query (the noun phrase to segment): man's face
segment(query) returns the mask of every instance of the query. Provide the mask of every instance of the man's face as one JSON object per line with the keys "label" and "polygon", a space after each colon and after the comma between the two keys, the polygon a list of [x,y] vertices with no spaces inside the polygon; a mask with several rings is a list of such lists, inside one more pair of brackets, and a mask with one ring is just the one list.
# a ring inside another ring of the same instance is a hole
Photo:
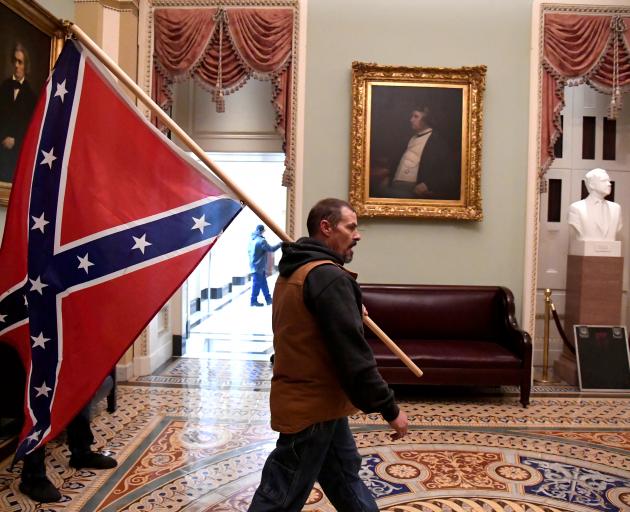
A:
{"label": "man's face", "polygon": [[16,79],[21,80],[25,75],[25,60],[24,55],[22,51],[15,51],[13,59],[13,65],[14,69],[13,73]]}
{"label": "man's face", "polygon": [[424,121],[425,113],[415,110],[411,112],[410,122],[412,130],[417,131],[423,130],[426,126]]}
{"label": "man's face", "polygon": [[326,242],[328,247],[341,255],[347,264],[353,259],[353,248],[361,238],[358,228],[357,216],[352,210],[346,207],[342,207],[341,212],[341,218],[335,227],[331,227],[331,232]]}
{"label": "man's face", "polygon": [[604,197],[608,196],[611,193],[612,187],[609,177],[607,173],[600,173],[590,178],[590,183],[591,191],[596,193]]}

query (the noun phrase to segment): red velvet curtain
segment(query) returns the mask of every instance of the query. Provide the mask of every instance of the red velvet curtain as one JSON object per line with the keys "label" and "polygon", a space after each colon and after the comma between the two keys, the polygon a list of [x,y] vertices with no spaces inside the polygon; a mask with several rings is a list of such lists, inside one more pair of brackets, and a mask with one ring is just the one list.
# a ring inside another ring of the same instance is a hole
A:
{"label": "red velvet curtain", "polygon": [[561,132],[560,113],[564,105],[564,87],[586,83],[600,92],[611,94],[614,76],[615,46],[617,50],[617,83],[621,93],[630,89],[630,17],[622,17],[553,13],[547,13],[544,17],[544,31],[542,71],[542,101],[540,173],[544,174],[554,160],[553,147]]}
{"label": "red velvet curtain", "polygon": [[221,97],[237,91],[250,78],[272,81],[273,86],[272,100],[276,113],[276,129],[282,137],[286,157],[283,184],[288,185],[292,180],[294,166],[291,144],[292,129],[291,125],[293,32],[293,9],[208,8],[200,9],[180,9],[162,8],[154,10],[154,62],[152,92],[154,100],[166,111],[172,104],[174,82],[192,78],[204,88],[213,92],[214,101],[221,101]]}

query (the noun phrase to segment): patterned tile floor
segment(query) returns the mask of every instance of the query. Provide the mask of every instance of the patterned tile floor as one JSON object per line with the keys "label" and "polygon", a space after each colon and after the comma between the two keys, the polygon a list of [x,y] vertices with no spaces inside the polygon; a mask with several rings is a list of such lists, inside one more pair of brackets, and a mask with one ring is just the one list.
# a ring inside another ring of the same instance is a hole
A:
{"label": "patterned tile floor", "polygon": [[[393,443],[378,415],[357,415],[350,418],[363,459],[362,475],[385,512],[580,512],[630,510],[630,396],[590,396],[577,393],[572,387],[535,388],[531,404],[526,410],[519,405],[516,389],[462,390],[401,390],[402,404],[413,426],[409,436]],[[267,362],[200,359],[177,359],[156,374],[118,387],[118,410],[112,414],[102,411],[93,422],[99,449],[112,451],[120,465],[111,471],[76,471],[68,467],[68,451],[61,440],[49,444],[47,474],[65,495],[62,503],[39,506],[17,492],[19,464],[11,471],[9,459],[0,463],[0,511],[58,511],[127,511],[244,512],[258,482],[263,463],[276,437],[268,427],[268,396],[270,368]],[[326,512],[334,510],[319,488],[314,489],[304,510]]]}

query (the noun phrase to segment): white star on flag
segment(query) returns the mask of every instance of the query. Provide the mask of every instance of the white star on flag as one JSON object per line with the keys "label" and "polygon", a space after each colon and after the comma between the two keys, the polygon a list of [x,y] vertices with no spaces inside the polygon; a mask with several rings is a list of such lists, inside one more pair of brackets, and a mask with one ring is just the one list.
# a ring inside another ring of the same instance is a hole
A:
{"label": "white star on flag", "polygon": [[4,324],[7,315],[0,314],[0,322],[3,322]]}
{"label": "white star on flag", "polygon": [[43,288],[47,287],[48,285],[41,282],[40,277],[42,276],[38,276],[35,280],[29,279],[32,285],[30,291],[36,291],[40,293],[40,295],[43,295]]}
{"label": "white star on flag", "polygon": [[133,245],[132,250],[135,249],[139,249],[144,255],[145,249],[146,247],[152,245],[151,243],[146,240],[146,233],[139,238],[132,236],[135,242],[134,247]]}
{"label": "white star on flag", "polygon": [[42,385],[38,388],[37,386],[34,386],[34,389],[38,392],[36,396],[37,397],[44,395],[42,396],[48,397],[48,393],[53,389],[49,387],[48,387],[44,381]]}
{"label": "white star on flag", "polygon": [[60,96],[62,102],[64,101],[64,97],[68,92],[65,87],[66,81],[64,78],[63,82],[57,84],[56,92],[55,93],[54,97]]}
{"label": "white star on flag", "polygon": [[41,434],[41,430],[40,430],[33,432],[33,434],[32,434],[26,438],[27,440],[34,441],[38,441]]}
{"label": "white star on flag", "polygon": [[198,229],[199,229],[202,235],[206,226],[210,226],[211,224],[205,221],[205,214],[202,214],[202,216],[198,218],[192,217],[193,221],[194,219],[194,224],[191,230]]}
{"label": "white star on flag", "polygon": [[51,170],[53,161],[57,159],[58,158],[53,155],[54,148],[51,148],[49,152],[42,150],[42,154],[44,155],[44,159],[40,162],[40,165],[44,165],[44,164],[48,165]]}
{"label": "white star on flag", "polygon": [[86,253],[84,257],[77,256],[80,262],[78,268],[81,269],[85,270],[86,275],[87,274],[89,270],[88,269],[89,267],[94,265],[93,263],[89,261],[88,257],[88,253]]}
{"label": "white star on flag", "polygon": [[45,349],[45,343],[51,339],[43,337],[43,333],[42,331],[38,337],[31,336],[31,338],[34,342],[34,343],[31,348],[41,347]]}
{"label": "white star on flag", "polygon": [[40,229],[43,234],[44,232],[44,227],[50,222],[45,220],[44,216],[44,212],[43,211],[40,217],[31,216],[34,222],[33,227],[32,225],[31,230]]}
{"label": "white star on flag", "polygon": [[28,306],[28,300],[26,295],[22,296],[24,297],[24,304],[27,308]]}

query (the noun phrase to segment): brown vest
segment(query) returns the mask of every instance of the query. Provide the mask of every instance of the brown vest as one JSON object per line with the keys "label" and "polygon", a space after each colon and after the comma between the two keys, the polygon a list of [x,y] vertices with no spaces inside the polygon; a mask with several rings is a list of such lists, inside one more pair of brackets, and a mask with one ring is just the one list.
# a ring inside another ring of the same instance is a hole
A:
{"label": "brown vest", "polygon": [[273,301],[273,322],[275,356],[270,398],[271,416],[271,426],[273,430],[283,433],[296,433],[315,423],[344,417],[357,411],[342,389],[316,319],[307,308],[303,299],[303,286],[308,273],[315,267],[325,264],[335,264],[329,260],[320,260],[305,264],[288,277],[279,277],[275,286]]}

